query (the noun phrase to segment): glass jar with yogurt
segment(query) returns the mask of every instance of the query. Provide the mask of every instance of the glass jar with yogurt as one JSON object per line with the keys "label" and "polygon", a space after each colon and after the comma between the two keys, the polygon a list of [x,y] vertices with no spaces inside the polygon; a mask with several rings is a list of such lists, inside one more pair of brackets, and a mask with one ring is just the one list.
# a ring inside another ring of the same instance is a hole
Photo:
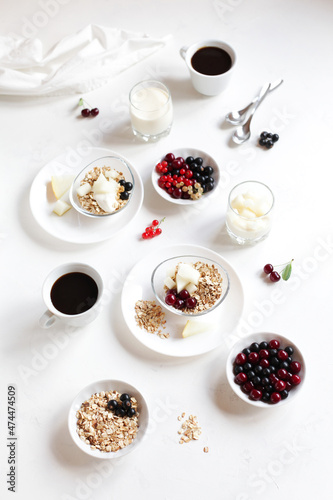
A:
{"label": "glass jar with yogurt", "polygon": [[226,218],[226,225],[227,231],[231,238],[241,245],[250,244],[258,242],[266,238],[271,229],[272,221],[272,215],[274,204],[274,195],[268,186],[258,181],[245,181],[235,186],[229,194]]}
{"label": "glass jar with yogurt", "polygon": [[171,95],[168,89],[163,83],[152,80],[147,80],[139,83],[134,86],[129,94],[130,108],[130,112],[133,134],[140,137],[145,141],[156,140],[169,134],[173,120],[173,109]]}

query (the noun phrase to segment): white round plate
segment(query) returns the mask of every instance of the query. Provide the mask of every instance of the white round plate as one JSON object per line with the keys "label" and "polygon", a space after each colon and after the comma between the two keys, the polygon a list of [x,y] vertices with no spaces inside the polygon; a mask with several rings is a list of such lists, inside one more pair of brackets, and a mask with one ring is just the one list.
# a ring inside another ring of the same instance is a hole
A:
{"label": "white round plate", "polygon": [[[30,205],[33,216],[39,225],[48,233],[57,238],[67,242],[83,244],[105,241],[121,231],[136,215],[140,209],[143,201],[143,186],[142,181],[138,173],[130,162],[120,154],[105,148],[91,148],[87,154],[83,156],[74,151],[59,156],[48,163],[39,171],[32,184],[30,191]],[[101,156],[116,155],[128,163],[134,176],[135,186],[130,202],[125,210],[114,216],[101,219],[91,218],[81,214],[73,208],[60,217],[52,212],[56,200],[51,187],[51,175],[57,175],[78,174],[84,166]]]}
{"label": "white round plate", "polygon": [[[70,434],[75,444],[84,452],[96,458],[105,459],[119,458],[127,454],[136,448],[140,443],[144,437],[148,427],[149,420],[149,416],[147,404],[142,394],[133,386],[125,382],[118,380],[103,380],[94,382],[83,388],[75,398],[70,408],[68,418],[68,425]],[[130,396],[135,397],[138,403],[139,419],[138,417],[139,428],[136,437],[131,444],[115,452],[109,452],[105,453],[98,450],[92,450],[90,446],[82,441],[76,432],[77,428],[77,419],[76,414],[83,402],[87,400],[94,394],[104,391],[112,391],[115,390],[122,393],[128,393]]]}
{"label": "white round plate", "polygon": [[182,157],[185,159],[189,156],[193,156],[194,158],[201,157],[203,158],[203,166],[210,166],[215,170],[213,175],[215,182],[215,186],[213,190],[204,194],[202,197],[197,200],[193,200],[177,199],[173,198],[163,189],[159,187],[157,182],[160,176],[160,175],[155,168],[156,164],[162,161],[165,155],[161,158],[156,161],[153,167],[151,178],[153,186],[158,194],[163,198],[168,201],[175,204],[184,205],[191,205],[199,203],[204,199],[206,200],[214,197],[217,192],[217,188],[220,176],[220,173],[218,165],[214,159],[208,154],[200,150],[193,148],[180,148],[170,151],[177,157]]}
{"label": "white round plate", "polygon": [[[124,318],[129,329],[139,342],[156,352],[175,357],[185,357],[199,355],[210,351],[222,344],[226,335],[234,330],[242,314],[244,302],[244,294],[240,279],[231,264],[217,253],[209,249],[194,245],[177,245],[159,249],[158,253],[149,255],[140,261],[133,267],[125,281],[121,298],[121,305]],[[215,324],[213,330],[183,339],[181,334],[188,318],[174,314],[166,309],[162,309],[165,313],[166,328],[161,331],[171,334],[169,338],[163,340],[156,334],[152,334],[139,327],[135,320],[135,303],[139,300],[156,300],[151,285],[151,275],[157,264],[166,259],[174,256],[195,254],[196,255],[212,259],[223,266],[230,276],[230,290],[224,302],[212,312],[200,318],[192,318],[196,320]]]}

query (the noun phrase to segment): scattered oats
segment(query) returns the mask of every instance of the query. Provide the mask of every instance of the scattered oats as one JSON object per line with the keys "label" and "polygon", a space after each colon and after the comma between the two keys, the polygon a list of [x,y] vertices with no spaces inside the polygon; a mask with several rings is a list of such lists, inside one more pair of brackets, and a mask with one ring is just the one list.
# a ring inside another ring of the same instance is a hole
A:
{"label": "scattered oats", "polygon": [[209,448],[207,446],[203,448],[204,453],[208,453],[209,452]]}
{"label": "scattered oats", "polygon": [[117,391],[109,392],[103,392],[94,394],[86,401],[83,402],[77,414],[77,432],[80,438],[94,450],[97,449],[106,453],[118,451],[131,443],[136,436],[138,429],[138,419],[139,415],[137,402],[135,398],[131,397],[132,406],[136,411],[135,417],[121,417],[116,415],[107,409],[108,400],[115,399],[120,402],[120,395]]}
{"label": "scattered oats", "polygon": [[[182,424],[181,429],[177,433],[181,435],[180,440],[180,444],[187,443],[193,440],[198,440],[201,433],[201,427],[199,427],[196,416],[190,415],[188,419]],[[185,413],[182,413],[182,414],[181,418],[185,418]],[[177,420],[180,420],[179,416]]]}
{"label": "scattered oats", "polygon": [[181,421],[182,417],[180,416],[177,417],[178,421]]}
{"label": "scattered oats", "polygon": [[170,334],[162,331],[162,327],[164,330],[166,327],[164,326],[166,322],[165,318],[165,314],[162,310],[161,306],[157,305],[155,301],[150,301],[138,300],[135,305],[135,319],[138,326],[143,329],[149,333],[153,334],[157,334],[159,338],[164,339],[169,338]]}

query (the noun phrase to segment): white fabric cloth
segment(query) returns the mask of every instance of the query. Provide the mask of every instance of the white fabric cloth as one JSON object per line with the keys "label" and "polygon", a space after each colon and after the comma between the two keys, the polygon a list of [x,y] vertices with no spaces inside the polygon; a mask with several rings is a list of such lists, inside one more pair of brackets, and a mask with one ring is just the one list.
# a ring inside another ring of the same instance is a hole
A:
{"label": "white fabric cloth", "polygon": [[155,39],[141,33],[135,33],[113,28],[104,27],[96,25],[89,25],[77,33],[66,37],[60,41],[44,56],[43,51],[43,45],[40,39],[32,39],[20,37],[15,38],[6,36],[0,37],[0,94],[7,95],[55,95],[79,93],[86,93],[106,83],[119,73],[145,58],[166,44],[168,37],[160,39]]}

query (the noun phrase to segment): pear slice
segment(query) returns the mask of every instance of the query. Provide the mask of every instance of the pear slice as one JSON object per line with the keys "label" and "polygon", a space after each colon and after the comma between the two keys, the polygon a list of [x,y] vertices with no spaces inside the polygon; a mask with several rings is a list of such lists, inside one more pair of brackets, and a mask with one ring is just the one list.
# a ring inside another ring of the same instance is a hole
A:
{"label": "pear slice", "polygon": [[114,169],[110,169],[112,170],[106,170],[105,173],[105,177],[115,179],[119,177],[119,172]]}
{"label": "pear slice", "polygon": [[180,263],[178,266],[177,276],[181,276],[180,277],[188,282],[184,285],[186,286],[189,283],[194,283],[192,284],[198,285],[199,280],[200,276],[200,272],[193,267],[192,265],[183,263]]}
{"label": "pear slice", "polygon": [[176,277],[177,293],[180,293],[189,283],[189,282],[188,278],[184,278],[177,273]]}
{"label": "pear slice", "polygon": [[72,208],[67,202],[62,199],[58,199],[60,200],[57,200],[53,209],[53,212],[59,216],[61,216],[65,214],[66,212]]}
{"label": "pear slice", "polygon": [[89,193],[92,189],[91,185],[87,182],[79,186],[79,188],[77,190],[77,195],[80,196],[84,196]]}
{"label": "pear slice", "polygon": [[94,182],[92,190],[93,190],[94,194],[100,194],[117,193],[119,189],[119,184],[115,181],[113,179],[107,180],[105,176],[101,173],[96,181]]}
{"label": "pear slice", "polygon": [[54,175],[56,176],[51,176],[51,183],[52,189],[54,194],[57,199],[60,199],[66,191],[68,191],[75,177],[72,175],[66,175],[58,176]]}
{"label": "pear slice", "polygon": [[176,287],[176,284],[174,280],[169,276],[167,276],[164,281],[164,285],[169,289],[172,289]]}
{"label": "pear slice", "polygon": [[212,323],[203,322],[199,321],[192,320],[188,320],[182,332],[182,337],[185,338],[202,333],[208,332],[213,330],[214,326]]}

